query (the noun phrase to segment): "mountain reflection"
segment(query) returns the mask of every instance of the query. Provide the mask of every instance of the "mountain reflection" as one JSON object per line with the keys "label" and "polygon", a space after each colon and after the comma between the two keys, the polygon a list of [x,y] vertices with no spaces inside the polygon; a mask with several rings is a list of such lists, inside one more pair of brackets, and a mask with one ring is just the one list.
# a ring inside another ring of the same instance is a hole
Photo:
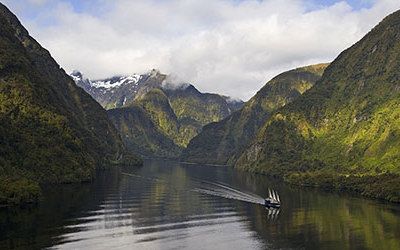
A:
{"label": "mountain reflection", "polygon": [[[262,176],[238,172],[228,168],[188,165],[163,161],[147,161],[144,167],[136,169],[104,172],[91,184],[57,186],[48,188],[40,207],[17,211],[9,209],[0,210],[1,225],[0,248],[43,248],[48,247],[72,249],[136,249],[154,249],[191,248],[222,249],[307,248],[350,249],[354,248],[391,249],[400,249],[400,212],[398,207],[373,201],[308,190],[298,190]],[[267,210],[263,205],[243,201],[250,197],[266,196],[269,187],[277,190],[282,199],[282,208],[278,210]],[[196,188],[213,188],[213,182],[218,189],[218,193],[223,192],[223,183],[233,188],[227,188],[227,192],[235,191],[238,195],[243,194],[246,199],[241,199],[231,193],[227,198],[195,192]]]}

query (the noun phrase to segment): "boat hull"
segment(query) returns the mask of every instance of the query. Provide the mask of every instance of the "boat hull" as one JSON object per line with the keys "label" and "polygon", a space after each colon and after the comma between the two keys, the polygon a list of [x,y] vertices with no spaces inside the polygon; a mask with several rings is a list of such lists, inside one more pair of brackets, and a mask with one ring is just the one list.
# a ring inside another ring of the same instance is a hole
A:
{"label": "boat hull", "polygon": [[264,205],[265,207],[280,208],[281,204],[280,206],[280,203],[271,202],[267,200],[266,199]]}

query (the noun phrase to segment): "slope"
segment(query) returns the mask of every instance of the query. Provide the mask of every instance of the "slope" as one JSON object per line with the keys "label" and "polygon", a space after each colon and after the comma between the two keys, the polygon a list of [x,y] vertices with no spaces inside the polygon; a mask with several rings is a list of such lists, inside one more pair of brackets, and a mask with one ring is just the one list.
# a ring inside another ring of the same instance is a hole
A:
{"label": "slope", "polygon": [[241,110],[237,111],[222,121],[210,124],[204,127],[201,133],[196,136],[190,143],[182,155],[182,160],[193,162],[220,164],[232,164],[235,160],[235,154],[242,151],[245,146],[254,138],[259,128],[261,127],[272,112],[297,98],[307,90],[319,79],[328,64],[318,64],[287,71],[277,76],[271,80],[252,98],[247,102]]}
{"label": "slope", "polygon": [[275,113],[266,123],[251,146],[241,156],[236,166],[239,168],[281,176],[286,175],[289,181],[311,185],[323,185],[337,189],[347,189],[370,196],[396,201],[400,201],[399,172],[400,174],[400,103],[400,11],[390,15],[358,42],[342,53],[337,58],[326,70],[321,79],[304,95]]}
{"label": "slope", "polygon": [[[108,119],[105,111],[87,94],[81,89],[77,87],[70,78],[51,57],[48,51],[42,48],[28,33],[18,20],[4,5],[0,4],[0,138],[0,203],[11,202],[10,197],[17,203],[24,200],[31,200],[35,198],[39,189],[36,182],[67,182],[87,180],[91,179],[95,167],[108,164],[120,157],[123,151],[122,142],[113,125]],[[24,188],[31,189],[25,193]]]}
{"label": "slope", "polygon": [[[161,134],[174,141],[174,143],[180,147],[186,147],[190,140],[201,131],[202,127],[208,123],[218,121],[224,118],[242,106],[243,102],[239,100],[235,101],[230,98],[216,94],[202,93],[197,90],[193,85],[185,83],[171,83],[170,77],[155,70],[146,74],[126,76],[118,76],[102,80],[97,80],[93,81],[85,77],[78,71],[74,71],[71,75],[77,85],[81,87],[100,103],[105,109],[116,108],[121,108],[135,106],[141,106],[146,112]],[[166,149],[161,151],[155,150],[152,155],[160,156],[165,155]],[[142,145],[146,147],[159,148],[160,145]],[[171,155],[177,156],[176,148],[172,148]],[[144,134],[143,137],[158,137],[158,135]],[[130,113],[137,109],[129,110],[123,109],[119,113],[126,111]],[[153,130],[144,130],[144,132],[150,133]],[[115,115],[110,118],[114,119]]]}
{"label": "slope", "polygon": [[109,117],[113,122],[115,126],[119,130],[126,147],[131,151],[136,152],[144,156],[155,156],[167,158],[175,158],[181,153],[181,148],[174,143],[173,141],[163,134],[162,134],[149,116],[149,114],[141,107],[137,105],[133,105],[129,107],[113,109],[107,111]]}

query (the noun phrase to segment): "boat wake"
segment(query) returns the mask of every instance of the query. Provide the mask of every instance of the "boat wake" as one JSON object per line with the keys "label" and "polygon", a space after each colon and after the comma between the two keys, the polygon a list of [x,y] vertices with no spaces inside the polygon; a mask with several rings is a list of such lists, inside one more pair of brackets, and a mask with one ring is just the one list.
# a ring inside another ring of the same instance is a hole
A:
{"label": "boat wake", "polygon": [[228,186],[220,183],[214,183],[201,181],[202,185],[199,187],[193,189],[194,192],[196,192],[208,195],[216,196],[228,199],[232,199],[251,203],[263,205],[264,203],[264,199],[260,196],[255,194],[244,192],[238,190]]}
{"label": "boat wake", "polygon": [[[265,206],[267,213],[266,215],[269,220],[276,220],[280,212],[279,206],[273,206],[271,205],[273,203],[279,202],[280,204],[279,196],[276,192],[269,190],[269,194],[268,198],[264,198],[256,194],[242,191],[236,189],[232,187],[222,183],[216,182],[210,182],[194,178],[190,178],[190,184],[191,188],[185,190],[191,192],[196,192],[201,194],[208,195],[234,200]],[[173,183],[170,183],[167,180],[153,177],[137,175],[137,174],[123,172],[122,175],[126,176],[140,179],[152,182],[168,182],[170,189],[174,189]],[[270,204],[270,205],[267,205],[267,200]],[[181,189],[175,189],[178,191]]]}

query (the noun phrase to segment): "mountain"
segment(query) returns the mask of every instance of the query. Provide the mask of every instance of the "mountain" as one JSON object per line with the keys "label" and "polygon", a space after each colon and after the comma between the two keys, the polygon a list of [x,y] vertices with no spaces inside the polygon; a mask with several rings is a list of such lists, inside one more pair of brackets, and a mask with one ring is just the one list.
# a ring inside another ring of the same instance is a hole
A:
{"label": "mountain", "polygon": [[86,77],[79,71],[75,70],[70,75],[78,86],[82,88],[96,100],[106,109],[125,107],[130,103],[134,102],[135,99],[145,94],[150,90],[154,88],[163,88],[168,94],[176,97],[188,94],[210,102],[220,102],[222,115],[239,109],[243,106],[243,101],[233,99],[229,97],[216,94],[202,93],[197,90],[193,85],[186,83],[170,83],[168,75],[163,74],[153,68],[149,73],[143,74],[136,74],[125,76],[116,76],[109,78],[98,80],[92,80]]}
{"label": "mountain", "polygon": [[328,64],[318,64],[287,71],[277,76],[268,82],[255,96],[245,103],[244,107],[223,120],[219,122],[212,123],[204,127],[201,133],[192,139],[187,147],[183,152],[181,158],[186,161],[193,162],[217,164],[233,164],[236,158],[237,153],[242,151],[255,136],[259,129],[265,122],[272,112],[301,96],[305,91],[312,87],[321,76]]}
{"label": "mountain", "polygon": [[71,80],[44,48],[32,38],[18,20],[4,5],[0,3],[0,170],[0,203],[31,201],[36,200],[40,190],[38,183],[58,183],[90,180],[96,167],[107,165],[120,159],[124,149],[120,137],[101,106]]}
{"label": "mountain", "polygon": [[271,117],[263,126],[256,138],[240,157],[236,165],[237,168],[281,176],[285,175],[286,180],[298,184],[323,187],[331,189],[346,190],[373,197],[400,202],[400,98],[400,10],[387,17],[357,43],[340,54],[326,70],[321,79],[305,94],[276,112]]}
{"label": "mountain", "polygon": [[148,113],[141,107],[137,105],[133,105],[129,107],[113,109],[107,111],[109,117],[113,122],[115,126],[119,131],[126,146],[129,150],[145,156],[155,156],[167,158],[176,158],[181,153],[181,148],[174,143],[174,141],[163,134],[154,123]]}
{"label": "mountain", "polygon": [[99,103],[106,109],[118,108],[126,106],[127,103],[133,102],[136,97],[146,93],[149,89],[161,87],[166,77],[156,70],[153,70],[146,74],[138,75],[140,74],[135,74],[127,76],[115,76],[110,78],[98,80],[91,80],[87,78],[80,72],[75,70],[70,75],[78,86],[82,88],[94,98]]}
{"label": "mountain", "polygon": [[[78,71],[74,71],[71,76],[77,84],[90,94],[105,108],[116,107],[109,110],[109,114],[115,125],[122,135],[124,141],[134,149],[138,148],[137,142],[131,138],[135,138],[143,142],[139,151],[146,156],[178,157],[182,149],[187,146],[190,140],[199,133],[204,125],[221,120],[240,108],[244,103],[239,100],[233,100],[228,97],[216,94],[202,93],[196,89],[193,85],[185,83],[171,83],[168,76],[156,70],[153,70],[147,74],[115,77],[103,80],[93,81],[85,77]],[[147,118],[149,118],[157,130],[156,134],[153,129],[145,129],[142,124],[148,124]],[[139,114],[133,115],[133,112],[144,112],[146,116]],[[129,127],[138,129],[127,133]],[[170,139],[174,142],[175,146],[171,148]],[[129,116],[129,120],[122,121]],[[142,122],[139,118],[146,118]],[[154,142],[162,142],[158,145]],[[160,135],[164,136],[162,140]]]}
{"label": "mountain", "polygon": [[171,106],[178,120],[179,125],[179,132],[180,136],[175,140],[177,144],[183,147],[186,147],[192,138],[200,132],[204,126],[212,122],[216,122],[221,120],[228,116],[233,112],[244,106],[242,101],[235,101],[217,94],[203,93],[199,92],[192,84],[178,88],[171,89],[167,88],[163,90],[168,98]]}

